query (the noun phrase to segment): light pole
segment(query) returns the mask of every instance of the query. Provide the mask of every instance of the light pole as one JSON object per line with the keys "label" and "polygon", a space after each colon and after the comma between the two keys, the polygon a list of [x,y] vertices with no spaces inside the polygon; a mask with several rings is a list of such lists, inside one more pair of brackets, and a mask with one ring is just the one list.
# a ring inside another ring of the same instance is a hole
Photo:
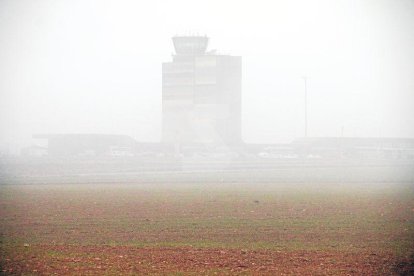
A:
{"label": "light pole", "polygon": [[304,130],[305,134],[305,138],[307,138],[308,128],[308,112],[307,93],[307,78],[306,76],[302,76],[303,81],[304,79],[304,83],[305,95],[304,93],[305,101],[305,108],[304,106],[305,112],[304,111],[305,120],[305,126]]}

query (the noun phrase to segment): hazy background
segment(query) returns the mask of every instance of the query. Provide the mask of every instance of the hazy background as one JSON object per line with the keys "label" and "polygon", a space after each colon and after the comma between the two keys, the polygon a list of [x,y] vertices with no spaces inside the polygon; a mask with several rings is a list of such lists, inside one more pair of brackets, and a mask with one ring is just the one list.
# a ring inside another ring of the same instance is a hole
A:
{"label": "hazy background", "polygon": [[14,150],[34,142],[31,137],[33,133],[113,133],[130,135],[139,141],[159,141],[161,133],[161,62],[169,61],[173,52],[171,37],[177,34],[206,34],[211,38],[209,48],[225,54],[239,55],[243,57],[243,103],[242,116],[243,139],[247,142],[287,142],[304,134],[304,84],[301,76],[308,76],[309,110],[309,136],[342,136],[359,136],[414,137],[414,0],[322,1],[224,1],[214,0],[142,1],[64,0],[60,1],[0,0],[0,150]]}

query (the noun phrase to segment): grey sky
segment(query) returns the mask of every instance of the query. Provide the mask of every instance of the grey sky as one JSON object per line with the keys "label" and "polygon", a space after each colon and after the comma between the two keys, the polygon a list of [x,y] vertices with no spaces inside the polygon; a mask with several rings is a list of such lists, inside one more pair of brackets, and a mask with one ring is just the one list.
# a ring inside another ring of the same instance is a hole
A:
{"label": "grey sky", "polygon": [[246,142],[285,142],[303,135],[303,75],[308,76],[309,106],[309,136],[340,136],[342,126],[345,136],[393,136],[414,137],[414,2],[410,0],[324,1],[221,1],[217,0],[203,1],[97,1],[85,0],[37,1],[0,0],[0,148],[7,146],[16,147],[32,143],[32,133],[114,133],[127,134],[141,141],[159,141],[161,126],[161,62],[170,60],[173,48],[170,38],[176,34],[198,33],[210,36],[210,48],[226,54],[243,56],[243,137]]}

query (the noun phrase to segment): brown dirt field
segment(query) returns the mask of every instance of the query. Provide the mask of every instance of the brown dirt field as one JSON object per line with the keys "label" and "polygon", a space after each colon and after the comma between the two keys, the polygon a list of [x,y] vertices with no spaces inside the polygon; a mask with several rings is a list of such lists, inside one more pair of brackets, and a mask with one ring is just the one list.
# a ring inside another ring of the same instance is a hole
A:
{"label": "brown dirt field", "polygon": [[11,275],[85,274],[102,275],[136,274],[211,275],[219,274],[292,275],[412,275],[414,271],[414,195],[411,186],[397,185],[390,187],[364,189],[334,188],[315,189],[311,187],[240,187],[236,190],[231,185],[225,186],[193,187],[88,185],[80,186],[61,185],[57,186],[0,186],[0,273]]}
{"label": "brown dirt field", "polygon": [[37,245],[26,252],[6,258],[3,263],[3,272],[10,274],[86,274],[163,274],[186,273],[214,275],[231,274],[282,275],[290,274],[299,275],[392,275],[401,272],[409,273],[409,263],[395,263],[395,259],[391,254],[355,253],[299,251],[292,252],[264,250],[215,249],[186,247],[172,248],[141,248],[122,246],[53,246]]}

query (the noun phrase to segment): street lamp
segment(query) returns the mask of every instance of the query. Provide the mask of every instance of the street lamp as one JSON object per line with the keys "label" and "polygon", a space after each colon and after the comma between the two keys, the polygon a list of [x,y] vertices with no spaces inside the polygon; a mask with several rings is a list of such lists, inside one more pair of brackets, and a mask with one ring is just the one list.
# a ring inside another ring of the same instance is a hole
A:
{"label": "street lamp", "polygon": [[305,138],[307,138],[308,128],[308,112],[307,93],[307,78],[306,76],[302,76],[303,81],[304,79],[304,83],[305,95],[304,93],[305,101],[305,110],[304,114],[305,118],[305,126],[304,130],[305,134]]}

